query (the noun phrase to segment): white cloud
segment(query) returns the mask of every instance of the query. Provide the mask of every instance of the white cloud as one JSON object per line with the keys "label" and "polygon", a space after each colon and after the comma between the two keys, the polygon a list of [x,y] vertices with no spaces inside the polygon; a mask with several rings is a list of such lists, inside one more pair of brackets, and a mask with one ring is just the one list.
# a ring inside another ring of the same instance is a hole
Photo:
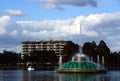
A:
{"label": "white cloud", "polygon": [[4,16],[0,17],[0,35],[2,35],[6,33],[7,31],[6,32],[6,27],[9,21],[10,21],[10,17],[8,16]]}
{"label": "white cloud", "polygon": [[0,47],[0,53],[4,51],[2,50],[13,51],[19,53],[21,52],[21,46],[19,45],[15,46],[11,46],[3,48],[4,47]]}
{"label": "white cloud", "polygon": [[9,9],[10,10],[6,10],[2,12],[4,14],[2,15],[14,16],[23,16],[24,15],[22,11],[18,9],[19,10],[15,10]]}
{"label": "white cloud", "polygon": [[0,17],[0,23],[1,27],[5,27],[11,19],[11,17],[7,16],[4,16]]}
{"label": "white cloud", "polygon": [[120,40],[120,33],[119,35],[113,36],[111,36],[107,37],[107,40],[110,45],[110,48],[112,48],[111,51],[117,51],[115,50],[120,51],[120,42],[119,44]]}
{"label": "white cloud", "polygon": [[2,28],[0,28],[0,35],[2,35],[6,33],[6,30]]}
{"label": "white cloud", "polygon": [[[53,34],[54,37],[57,37],[59,35],[60,37],[64,36],[65,37],[72,35],[78,35],[79,33],[80,23],[78,23],[82,21],[80,21],[77,23],[76,23],[78,19],[78,18],[74,19],[60,20],[47,20],[35,22],[36,21],[20,21],[16,23],[22,24],[21,25],[23,29],[25,29],[23,33],[25,34],[23,35],[27,34],[27,36],[30,36],[39,35],[39,36],[43,34],[43,32],[45,36],[45,33],[49,35]],[[83,30],[84,31],[83,34],[89,36],[98,36],[97,33],[96,31],[95,33],[95,31],[91,29],[90,31],[88,26],[88,28],[86,27],[84,27]],[[29,34],[26,33],[28,32]]]}
{"label": "white cloud", "polygon": [[[79,41],[79,36],[80,24],[82,24],[82,37],[84,41],[89,41],[93,40],[96,41],[105,40],[112,51],[119,50],[120,48],[119,39],[120,41],[120,22],[120,12],[116,13],[110,14],[107,13],[99,14],[92,14],[88,16],[79,16],[75,18],[71,19],[61,20],[52,20],[34,21],[15,21],[9,16],[4,16],[0,17],[0,42],[1,46],[8,46],[8,47],[12,45],[13,46],[17,45],[21,43],[21,41],[35,40],[37,39],[44,40],[50,38],[59,39],[63,39],[75,41]],[[114,41],[115,39],[115,43]]]}
{"label": "white cloud", "polygon": [[15,36],[17,36],[18,33],[17,30],[12,30],[14,31],[10,32],[10,35]]}
{"label": "white cloud", "polygon": [[21,31],[21,28],[19,28],[19,24],[15,23],[17,22],[15,21],[9,16],[3,16],[1,17],[0,18],[0,30],[1,32],[0,33],[3,34],[8,34],[14,31],[14,35],[15,33],[14,29],[15,30],[17,31],[15,32],[20,31]]}
{"label": "white cloud", "polygon": [[47,4],[46,5],[45,7],[51,9],[56,9],[54,8],[63,9],[61,6],[62,5],[66,5],[79,6],[80,7],[88,5],[93,7],[97,7],[97,1],[95,0],[31,0],[34,1],[39,1]]}
{"label": "white cloud", "polygon": [[46,5],[45,4],[45,9],[56,9],[65,10],[56,4],[50,3]]}

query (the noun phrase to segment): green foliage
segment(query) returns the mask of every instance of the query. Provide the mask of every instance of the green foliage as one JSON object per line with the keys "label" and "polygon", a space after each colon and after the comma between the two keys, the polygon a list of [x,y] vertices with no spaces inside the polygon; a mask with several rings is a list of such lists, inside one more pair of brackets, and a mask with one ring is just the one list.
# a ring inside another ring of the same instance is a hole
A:
{"label": "green foliage", "polygon": [[3,66],[12,66],[10,65],[14,66],[12,65],[17,65],[18,62],[20,58],[18,54],[14,52],[10,51],[8,51],[4,50],[4,52],[0,54],[0,64]]}
{"label": "green foliage", "polygon": [[86,42],[83,47],[83,52],[89,56],[89,57],[93,57],[93,61],[96,62],[97,62],[97,56],[98,54],[100,58],[100,62],[102,65],[102,56],[104,56],[105,60],[105,65],[106,67],[109,66],[110,54],[110,50],[106,44],[102,39],[98,45],[95,45],[97,44],[93,41],[94,42]]}
{"label": "green foliage", "polygon": [[98,45],[95,45],[97,44],[93,41],[94,42],[86,42],[83,47],[83,52],[89,56],[89,57],[93,57],[93,61],[96,62],[97,62],[97,56],[98,54],[100,58],[100,62],[102,65],[102,56],[104,56],[105,60],[104,58],[105,63],[105,67],[120,67],[120,51],[118,52],[116,52],[110,53],[110,50],[106,44],[102,39]]}
{"label": "green foliage", "polygon": [[111,66],[118,67],[120,67],[120,51],[118,52],[112,52],[110,56],[110,60],[111,58],[110,62]]}
{"label": "green foliage", "polygon": [[88,42],[84,43],[83,48],[83,52],[89,56],[93,56],[93,57],[97,55],[95,54],[97,50],[97,46],[95,42],[93,40],[92,44],[91,42]]}
{"label": "green foliage", "polygon": [[70,61],[73,55],[79,51],[79,45],[78,44],[74,44],[72,41],[68,41],[64,48],[62,55],[63,55],[63,62],[65,62]]}
{"label": "green foliage", "polygon": [[29,61],[33,62],[37,64],[38,63],[43,64],[50,63],[54,63],[52,64],[57,63],[58,59],[58,58],[55,53],[54,51],[35,51],[33,52],[32,52],[28,55],[24,55],[24,60],[23,58],[24,62],[29,62]]}

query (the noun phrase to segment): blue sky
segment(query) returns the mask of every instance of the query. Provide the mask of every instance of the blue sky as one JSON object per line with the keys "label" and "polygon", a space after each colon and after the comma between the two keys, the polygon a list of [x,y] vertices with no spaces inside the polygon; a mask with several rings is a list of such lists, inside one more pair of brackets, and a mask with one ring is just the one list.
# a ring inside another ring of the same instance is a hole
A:
{"label": "blue sky", "polygon": [[120,51],[120,43],[119,45],[120,37],[120,9],[120,0],[0,0],[0,47],[0,51],[5,50],[12,50],[21,52],[20,51],[20,47],[21,41],[36,40],[36,39],[43,40],[47,40],[48,38],[52,38],[58,40],[60,39],[65,40],[71,40],[76,43],[79,43],[79,30],[80,22],[83,26],[82,33],[83,41],[84,42],[90,41],[88,42],[94,41],[98,44],[100,40],[104,40],[107,44],[110,47],[111,51]]}

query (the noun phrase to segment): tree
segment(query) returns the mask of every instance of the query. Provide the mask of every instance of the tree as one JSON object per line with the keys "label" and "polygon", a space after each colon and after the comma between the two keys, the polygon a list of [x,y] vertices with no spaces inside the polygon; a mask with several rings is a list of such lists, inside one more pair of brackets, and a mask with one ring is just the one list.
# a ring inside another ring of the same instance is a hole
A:
{"label": "tree", "polygon": [[120,68],[120,52],[112,52],[110,55],[110,62],[109,60],[110,64],[110,67],[118,67],[120,70],[119,66]]}
{"label": "tree", "polygon": [[8,51],[4,50],[2,55],[1,53],[0,56],[0,61],[1,65],[10,66],[17,65],[19,58],[18,54],[14,52],[10,51]]}
{"label": "tree", "polygon": [[102,39],[98,45],[95,45],[97,44],[93,41],[94,42],[88,42],[84,43],[83,48],[83,52],[89,56],[89,57],[93,57],[93,61],[96,62],[97,62],[97,56],[98,54],[100,58],[100,62],[102,65],[102,56],[104,56],[105,60],[105,65],[106,67],[109,66],[109,60],[110,54],[110,50],[106,44]]}
{"label": "tree", "polygon": [[91,42],[88,42],[84,43],[83,48],[83,52],[89,56],[94,56],[97,48],[96,44],[93,40],[92,44]]}
{"label": "tree", "polygon": [[66,62],[71,60],[73,55],[78,52],[79,52],[79,45],[78,44],[74,44],[72,41],[68,41],[65,46],[63,51],[62,52],[63,58],[63,62]]}
{"label": "tree", "polygon": [[101,61],[102,57],[103,55],[105,59],[105,65],[107,68],[110,64],[109,65],[110,57],[110,50],[106,44],[103,40],[101,40],[98,46],[97,54],[100,55],[100,61],[102,64],[102,59]]}

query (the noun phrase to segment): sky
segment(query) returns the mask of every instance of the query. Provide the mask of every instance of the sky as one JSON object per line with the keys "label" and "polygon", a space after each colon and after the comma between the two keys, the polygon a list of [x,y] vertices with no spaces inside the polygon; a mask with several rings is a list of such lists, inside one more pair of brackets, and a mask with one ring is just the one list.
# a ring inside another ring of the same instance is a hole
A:
{"label": "sky", "polygon": [[82,26],[82,36],[81,34],[82,40],[82,44],[86,42],[90,42],[95,41],[98,45],[100,41],[100,40],[104,40],[109,48],[110,48],[111,52],[118,51],[120,51],[120,42],[119,44],[120,38],[120,0],[0,0],[0,53],[4,50],[19,52],[21,51],[21,42],[24,41],[46,40],[50,38],[57,40],[70,40],[77,44],[80,44],[80,33],[79,35],[80,30],[80,26]]}

